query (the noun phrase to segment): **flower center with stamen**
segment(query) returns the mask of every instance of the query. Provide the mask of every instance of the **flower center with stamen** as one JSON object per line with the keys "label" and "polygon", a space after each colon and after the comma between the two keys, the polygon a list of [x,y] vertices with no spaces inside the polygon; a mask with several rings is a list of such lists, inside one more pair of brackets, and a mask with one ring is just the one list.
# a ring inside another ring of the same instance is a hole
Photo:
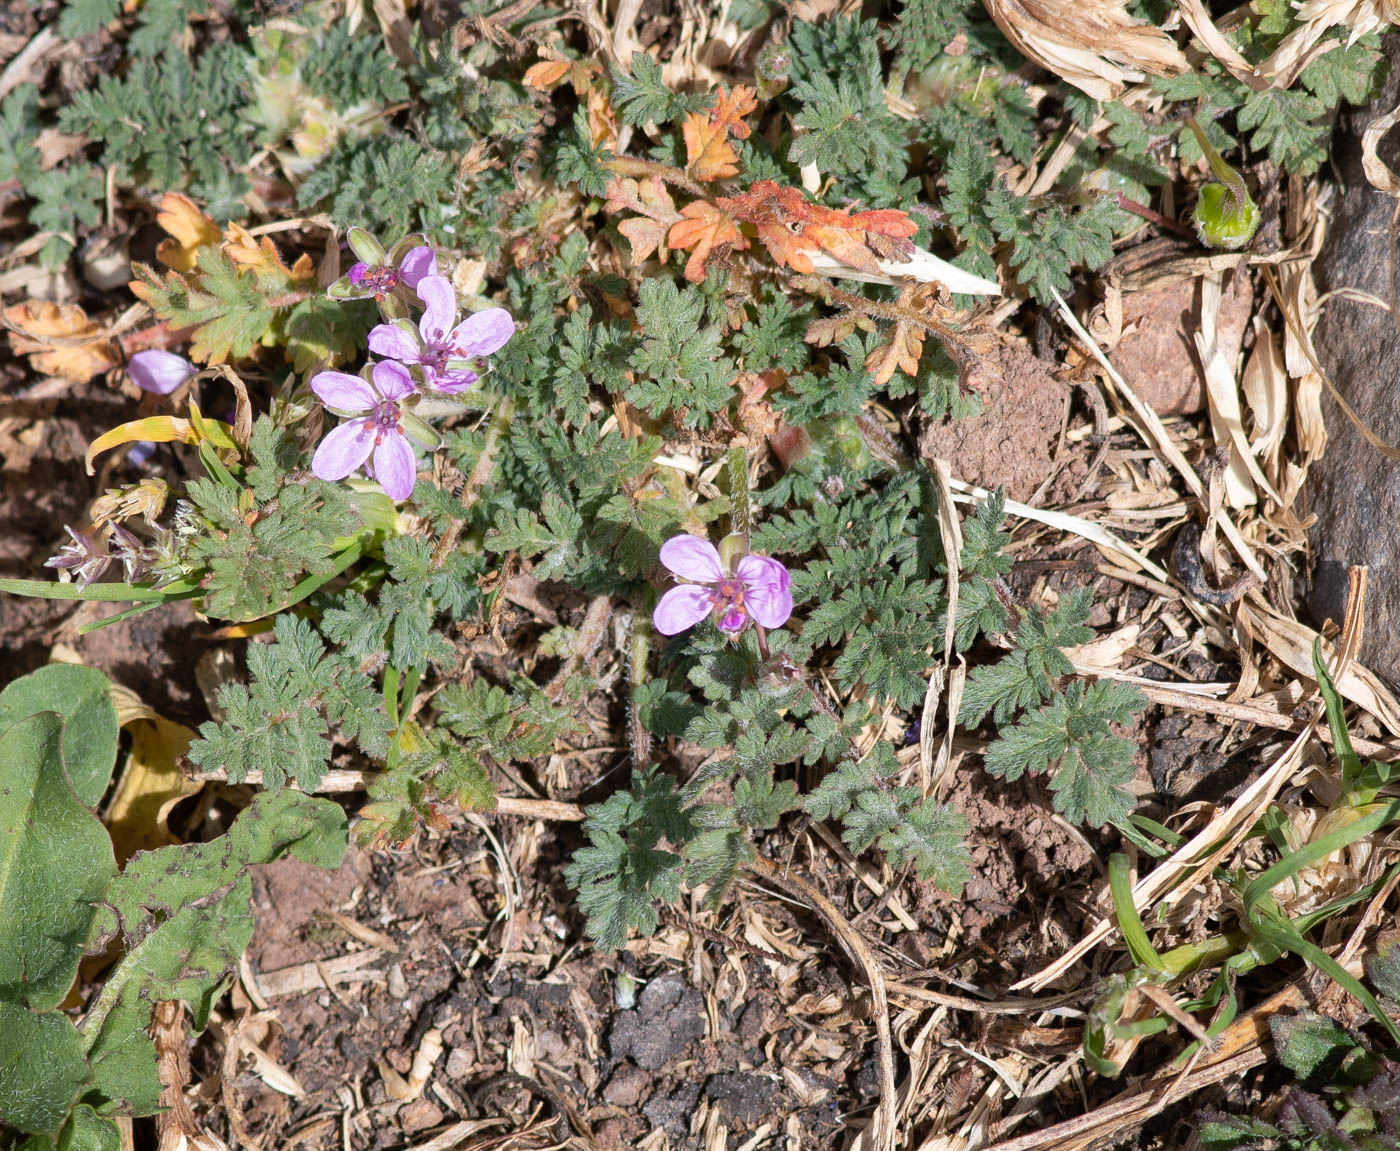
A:
{"label": "flower center with stamen", "polygon": [[718,619],[718,627],[725,632],[737,632],[743,628],[748,614],[744,602],[744,586],[741,580],[731,578],[724,578],[712,589],[711,594]]}
{"label": "flower center with stamen", "polygon": [[367,418],[369,426],[373,429],[376,444],[382,443],[386,435],[396,434],[402,435],[403,431],[399,421],[399,411],[397,402],[382,399],[376,405],[371,415]]}
{"label": "flower center with stamen", "polygon": [[351,281],[356,287],[372,292],[377,300],[382,300],[394,291],[400,281],[400,273],[397,268],[386,265],[367,267],[357,271],[358,266],[349,273]]}

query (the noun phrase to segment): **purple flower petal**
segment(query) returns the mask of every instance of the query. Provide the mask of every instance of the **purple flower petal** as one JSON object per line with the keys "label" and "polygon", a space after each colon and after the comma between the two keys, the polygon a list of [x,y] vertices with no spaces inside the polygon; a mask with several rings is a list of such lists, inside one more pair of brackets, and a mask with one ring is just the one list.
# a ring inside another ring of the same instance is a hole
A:
{"label": "purple flower petal", "polygon": [[691,585],[673,587],[662,596],[653,613],[653,625],[658,633],[665,635],[674,635],[686,630],[703,620],[713,607],[713,599],[707,588]]}
{"label": "purple flower petal", "polygon": [[785,566],[778,561],[764,556],[746,555],[736,564],[735,575],[751,590],[760,587],[767,587],[777,592],[787,592],[791,585],[791,577]]}
{"label": "purple flower petal", "polygon": [[319,445],[313,458],[312,471],[319,478],[331,483],[344,478],[361,466],[368,457],[374,445],[374,433],[367,419],[362,418],[349,421],[332,430]]}
{"label": "purple flower petal", "polygon": [[378,399],[370,385],[360,377],[337,371],[322,371],[310,380],[310,387],[326,406],[339,410],[352,412],[367,411],[374,407]]}
{"label": "purple flower petal", "polygon": [[351,266],[346,274],[351,283],[358,287],[362,282],[370,267],[367,263],[360,261]]}
{"label": "purple flower petal", "polygon": [[721,631],[731,634],[735,634],[741,631],[747,624],[749,618],[741,608],[731,605],[724,612],[719,620],[717,625]]}
{"label": "purple flower petal", "polygon": [[426,343],[431,347],[444,342],[444,338],[453,327],[458,313],[456,294],[452,284],[445,277],[435,276],[424,276],[420,281],[417,290],[419,296],[425,305],[425,312],[420,323],[420,331]]}
{"label": "purple flower petal", "polygon": [[422,355],[422,349],[417,339],[394,324],[380,324],[371,330],[368,337],[368,345],[371,352],[378,356],[407,363],[418,363]]}
{"label": "purple flower petal", "polygon": [[375,388],[384,399],[398,401],[412,394],[417,390],[412,376],[403,364],[389,360],[376,363],[372,370],[372,377]]}
{"label": "purple flower petal", "polygon": [[502,308],[491,308],[469,316],[451,332],[451,341],[457,354],[463,357],[489,356],[506,344],[515,332],[514,322],[508,311]]}
{"label": "purple flower petal", "polygon": [[426,276],[435,275],[436,263],[433,250],[425,245],[414,249],[404,256],[399,266],[402,282],[416,291],[421,280]]}
{"label": "purple flower petal", "polygon": [[405,436],[401,434],[386,435],[374,449],[373,458],[374,476],[389,497],[396,502],[407,499],[412,493],[416,478],[416,462],[414,453]]}
{"label": "purple flower petal", "polygon": [[707,539],[684,534],[673,537],[665,542],[660,549],[660,562],[674,575],[700,583],[716,583],[724,577],[718,550]]}
{"label": "purple flower petal", "polygon": [[473,386],[480,380],[476,372],[468,370],[444,370],[437,373],[435,377],[431,382],[431,387],[436,391],[446,395],[455,395]]}
{"label": "purple flower petal", "polygon": [[745,603],[753,619],[764,628],[777,628],[786,623],[793,610],[793,598],[790,591],[791,579],[787,569],[779,562],[767,557],[749,555],[740,560],[736,567],[736,574],[745,586]]}
{"label": "purple flower petal", "polygon": [[766,586],[752,589],[745,597],[745,603],[750,614],[756,622],[765,628],[772,629],[781,627],[788,621],[793,609],[793,600],[791,592]]}
{"label": "purple flower petal", "polygon": [[151,349],[134,354],[128,362],[128,372],[131,379],[139,388],[152,394],[167,395],[171,393],[197,372],[196,367],[179,355],[161,349]]}

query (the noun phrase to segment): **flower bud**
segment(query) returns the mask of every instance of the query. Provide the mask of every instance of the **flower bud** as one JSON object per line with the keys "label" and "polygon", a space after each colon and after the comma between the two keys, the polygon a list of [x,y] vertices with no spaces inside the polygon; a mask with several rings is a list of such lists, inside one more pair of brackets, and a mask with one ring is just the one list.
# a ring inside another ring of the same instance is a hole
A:
{"label": "flower bud", "polygon": [[132,381],[142,390],[159,395],[169,395],[197,372],[196,367],[179,355],[159,349],[151,349],[136,354],[128,361],[128,373]]}

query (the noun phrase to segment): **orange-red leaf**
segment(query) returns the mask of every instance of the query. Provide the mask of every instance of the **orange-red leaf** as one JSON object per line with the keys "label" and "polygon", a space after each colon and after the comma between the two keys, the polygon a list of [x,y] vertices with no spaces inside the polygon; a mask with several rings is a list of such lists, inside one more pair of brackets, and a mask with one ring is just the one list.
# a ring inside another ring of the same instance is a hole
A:
{"label": "orange-red leaf", "polygon": [[917,224],[903,211],[885,209],[853,213],[809,203],[800,190],[760,180],[746,192],[731,198],[720,198],[717,202],[737,218],[753,224],[766,248],[780,266],[787,266],[800,273],[810,273],[814,270],[809,253],[820,249],[852,267],[870,273],[879,272],[879,260],[906,256],[914,250],[907,238],[917,232]]}
{"label": "orange-red leaf", "polygon": [[615,178],[608,185],[604,210],[611,212],[630,210],[641,214],[618,224],[619,230],[632,244],[634,262],[641,262],[658,250],[663,261],[668,253],[667,234],[672,225],[682,219],[664,183],[659,177],[651,176],[640,181],[628,178]]}
{"label": "orange-red leaf", "polygon": [[27,301],[4,309],[11,347],[16,354],[30,355],[33,368],[45,374],[81,383],[118,365],[119,357],[112,341],[101,336],[99,326],[77,305],[60,306],[48,301]]}
{"label": "orange-red leaf", "polygon": [[687,172],[697,180],[707,182],[734,176],[738,173],[738,156],[729,140],[726,125],[714,123],[705,113],[693,113],[685,119],[682,127],[687,156]]}
{"label": "orange-red leaf", "polygon": [[917,375],[925,334],[924,330],[911,322],[900,320],[892,328],[885,343],[870,353],[865,362],[865,369],[871,373],[875,386],[882,386],[889,382],[896,370],[902,371],[912,379]]}
{"label": "orange-red leaf", "polygon": [[293,267],[287,268],[270,237],[264,236],[258,241],[244,228],[235,222],[230,222],[226,228],[223,249],[233,264],[242,269],[248,269],[257,274],[272,274],[282,279],[297,281],[311,279],[315,273],[314,265],[309,255],[302,253]]}
{"label": "orange-red leaf", "polygon": [[718,126],[724,127],[738,139],[747,139],[751,133],[749,126],[743,122],[743,118],[755,110],[757,106],[755,90],[744,85],[737,85],[733,90],[732,94],[720,86],[715,106],[711,112],[711,122]]}
{"label": "orange-red leaf", "polygon": [[705,281],[707,261],[731,249],[742,249],[748,246],[732,217],[707,201],[697,201],[683,207],[681,214],[684,218],[671,227],[668,242],[671,248],[690,252],[684,271],[685,277],[694,284]]}
{"label": "orange-red leaf", "polygon": [[546,91],[558,84],[570,71],[571,60],[541,60],[529,67],[523,77],[524,86]]}

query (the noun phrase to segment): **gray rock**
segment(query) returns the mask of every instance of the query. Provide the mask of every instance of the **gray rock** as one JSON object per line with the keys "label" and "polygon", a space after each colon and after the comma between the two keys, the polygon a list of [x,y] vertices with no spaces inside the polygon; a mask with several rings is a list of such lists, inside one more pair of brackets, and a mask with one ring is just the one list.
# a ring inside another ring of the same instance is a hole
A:
{"label": "gray rock", "polygon": [[[1318,558],[1306,602],[1316,621],[1341,619],[1347,591],[1347,569],[1356,564],[1369,566],[1362,661],[1393,684],[1400,682],[1400,464],[1388,458],[1367,443],[1333,398],[1324,392],[1323,410],[1329,437],[1325,457],[1310,469],[1306,507],[1318,517],[1309,539]],[[1395,200],[1374,189],[1365,178],[1361,162],[1361,136],[1367,125],[1400,102],[1400,67],[1393,67],[1383,91],[1368,105],[1342,114],[1333,147],[1333,161],[1346,185],[1314,269],[1320,294],[1350,287],[1388,302],[1398,294],[1387,282],[1387,257]],[[1364,422],[1387,443],[1400,444],[1400,324],[1386,309],[1336,296],[1327,303],[1314,337],[1321,365]],[[1393,131],[1382,144],[1380,155],[1393,168],[1400,166],[1400,142]],[[1389,36],[1384,46],[1392,61],[1400,60],[1400,36]]]}
{"label": "gray rock", "polygon": [[780,1089],[778,1083],[768,1076],[749,1072],[725,1072],[710,1076],[705,1086],[705,1095],[723,1109],[730,1119],[752,1128],[772,1113],[774,1097]]}
{"label": "gray rock", "polygon": [[655,1071],[678,1057],[694,1041],[704,1037],[705,1031],[703,998],[678,975],[666,974],[650,982],[643,990],[637,1010],[618,1012],[609,1034],[609,1051],[614,1060],[630,1058],[640,1067]]}
{"label": "gray rock", "polygon": [[687,1133],[700,1093],[700,1085],[694,1082],[680,1085],[672,1092],[655,1096],[643,1106],[643,1114],[655,1127],[664,1128],[673,1135],[681,1136]]}

